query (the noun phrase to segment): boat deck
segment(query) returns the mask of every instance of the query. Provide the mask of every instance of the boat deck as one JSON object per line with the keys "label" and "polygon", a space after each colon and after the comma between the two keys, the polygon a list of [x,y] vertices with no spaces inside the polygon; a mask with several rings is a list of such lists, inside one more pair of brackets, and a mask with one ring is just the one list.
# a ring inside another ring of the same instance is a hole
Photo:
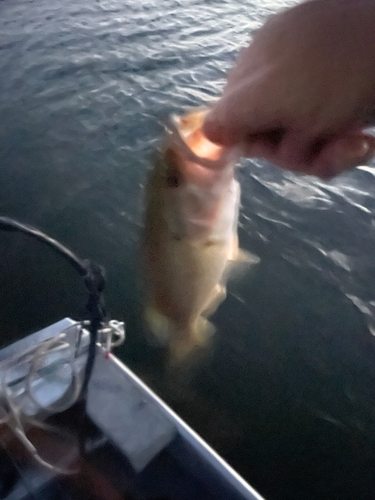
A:
{"label": "boat deck", "polygon": [[[78,471],[69,475],[59,475],[38,464],[5,424],[0,427],[0,499],[5,500],[214,500],[262,500],[259,494],[254,490],[237,474],[161,400],[124,365],[114,355],[105,360],[103,353],[99,351],[89,389],[86,415],[80,402],[63,412],[52,416],[46,421],[73,435],[84,445],[84,452],[72,454],[67,440],[46,434],[42,429],[30,428],[28,435],[39,451],[45,449],[54,460],[60,455],[71,456],[69,465]],[[73,322],[69,319],[65,319],[0,351],[0,361],[32,344],[51,337]]]}

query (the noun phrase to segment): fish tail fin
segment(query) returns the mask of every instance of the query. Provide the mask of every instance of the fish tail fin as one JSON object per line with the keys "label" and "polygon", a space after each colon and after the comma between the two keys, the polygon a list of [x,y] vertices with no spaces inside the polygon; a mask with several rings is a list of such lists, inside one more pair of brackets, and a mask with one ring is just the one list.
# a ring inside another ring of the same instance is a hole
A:
{"label": "fish tail fin", "polygon": [[196,350],[205,346],[215,333],[215,328],[212,323],[202,316],[199,316],[196,320],[176,330],[170,338],[169,346],[170,360],[173,365],[184,360],[192,354]]}

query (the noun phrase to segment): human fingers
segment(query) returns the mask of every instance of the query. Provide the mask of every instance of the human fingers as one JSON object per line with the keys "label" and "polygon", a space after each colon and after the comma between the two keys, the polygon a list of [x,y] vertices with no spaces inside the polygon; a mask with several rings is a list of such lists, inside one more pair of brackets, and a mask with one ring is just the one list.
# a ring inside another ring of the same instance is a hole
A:
{"label": "human fingers", "polygon": [[325,179],[329,179],[359,165],[367,163],[375,154],[375,137],[360,131],[354,132],[349,132],[304,143],[298,140],[298,136],[290,134],[286,139],[283,130],[275,130],[265,133],[254,135],[253,140],[249,140],[242,145],[244,156],[262,158],[284,169],[303,174],[313,175]]}
{"label": "human fingers", "polygon": [[246,140],[246,137],[263,130],[271,130],[277,127],[282,120],[281,113],[282,106],[278,104],[277,96],[275,96],[274,81],[272,74],[272,69],[268,64],[251,72],[246,79],[237,84],[227,85],[222,97],[206,116],[203,125],[203,132],[210,141],[221,145],[230,147]]}
{"label": "human fingers", "polygon": [[367,164],[375,154],[375,137],[364,133],[356,133],[358,134],[344,135],[327,142],[316,155],[310,164],[308,173],[324,179],[329,179],[355,167],[360,165]]}

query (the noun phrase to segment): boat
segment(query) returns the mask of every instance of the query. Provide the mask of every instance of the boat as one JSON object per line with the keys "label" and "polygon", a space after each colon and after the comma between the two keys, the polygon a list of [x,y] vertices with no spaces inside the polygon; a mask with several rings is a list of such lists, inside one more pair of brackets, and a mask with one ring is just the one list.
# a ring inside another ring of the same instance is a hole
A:
{"label": "boat", "polygon": [[[73,456],[74,467],[70,471],[67,457],[70,451],[65,435],[77,436],[82,418],[82,405],[79,401],[61,411],[48,416],[33,415],[34,423],[39,418],[48,424],[39,424],[35,430],[47,434],[49,429],[55,428],[58,439],[49,437],[34,437],[35,448],[51,447],[58,456],[55,465],[48,466],[37,460],[26,446],[20,445],[19,437],[3,424],[0,428],[0,496],[1,500],[118,500],[262,500],[261,496],[237,473],[196,433],[123,363],[113,354],[108,354],[104,346],[98,345],[95,364],[88,387],[84,418],[85,452],[78,458]],[[8,360],[15,360],[19,354],[54,340],[71,327],[79,327],[80,323],[66,318],[8,346],[0,351],[0,379],[9,384],[25,385],[25,381],[16,369],[12,371],[13,375],[7,378],[5,372]],[[33,376],[33,384],[48,390],[48,406],[53,407],[61,396],[61,392],[43,379],[43,372]],[[84,363],[78,357],[73,361],[82,368]],[[31,436],[33,429],[33,423],[26,432]],[[57,440],[64,441],[64,446],[56,445]],[[16,391],[18,398],[21,391],[19,386]],[[56,450],[65,446],[64,453]],[[57,467],[67,467],[66,472]]]}
{"label": "boat", "polygon": [[23,232],[37,239],[68,259],[83,278],[88,294],[87,317],[79,321],[66,318],[9,345],[0,350],[0,500],[263,500],[259,493],[237,473],[159,397],[110,351],[125,339],[125,328],[123,323],[107,319],[101,296],[104,286],[103,269],[89,261],[83,261],[59,243],[38,230],[4,217],[0,217],[0,229]]}

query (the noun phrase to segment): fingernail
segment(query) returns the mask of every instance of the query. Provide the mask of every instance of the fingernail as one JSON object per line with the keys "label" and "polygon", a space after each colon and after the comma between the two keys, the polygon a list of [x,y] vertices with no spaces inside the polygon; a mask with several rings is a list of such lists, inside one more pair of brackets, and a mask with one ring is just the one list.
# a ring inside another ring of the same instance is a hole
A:
{"label": "fingernail", "polygon": [[367,156],[369,152],[370,148],[370,144],[368,140],[366,139],[362,139],[364,140],[359,141],[357,147],[352,149],[352,154],[353,158],[357,157],[359,158]]}
{"label": "fingernail", "polygon": [[366,160],[369,154],[370,150],[370,142],[365,138],[356,138],[353,140],[348,142],[345,146],[341,153],[334,158],[333,165],[334,168],[340,170],[347,169],[357,165],[362,162]]}

